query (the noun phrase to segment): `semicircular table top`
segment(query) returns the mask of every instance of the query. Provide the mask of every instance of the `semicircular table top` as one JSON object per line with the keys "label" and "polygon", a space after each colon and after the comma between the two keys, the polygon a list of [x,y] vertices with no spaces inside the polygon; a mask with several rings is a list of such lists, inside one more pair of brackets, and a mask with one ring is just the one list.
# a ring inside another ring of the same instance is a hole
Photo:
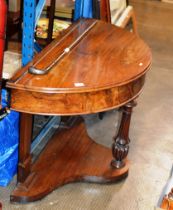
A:
{"label": "semicircular table top", "polygon": [[[114,89],[120,88],[132,83],[143,77],[149,68],[151,61],[151,53],[149,47],[144,42],[144,41],[132,33],[105,22],[92,19],[82,19],[66,30],[66,32],[60,36],[34,58],[32,62],[18,71],[12,79],[7,83],[7,87],[11,89],[14,95],[16,94],[21,95],[22,91],[28,94],[41,93],[40,98],[45,94],[58,94],[57,102],[62,103],[63,100],[67,101],[67,99],[59,98],[60,96],[64,97],[63,94],[74,96],[77,94],[98,93],[102,94],[100,91],[110,90],[115,93]],[[27,112],[34,113],[38,112],[42,114],[42,110],[28,110],[29,107],[24,110],[25,102],[23,108],[19,106],[19,97],[15,96],[15,100],[12,95],[12,109]],[[109,109],[118,106],[118,102],[107,107],[104,106],[99,108],[94,111],[89,108],[77,111],[75,110],[67,113],[73,114],[94,112]],[[44,72],[43,74],[39,75],[30,73],[28,70],[31,66]],[[65,111],[55,111],[54,114],[65,114]],[[120,104],[127,102],[130,98],[126,100],[120,101]],[[82,106],[89,102],[84,100],[83,99]],[[134,98],[140,90],[132,94]],[[27,100],[33,100],[30,95]],[[68,102],[64,102],[65,106],[66,108]],[[92,99],[91,105],[96,99]],[[68,99],[72,101],[77,100],[76,99]]]}

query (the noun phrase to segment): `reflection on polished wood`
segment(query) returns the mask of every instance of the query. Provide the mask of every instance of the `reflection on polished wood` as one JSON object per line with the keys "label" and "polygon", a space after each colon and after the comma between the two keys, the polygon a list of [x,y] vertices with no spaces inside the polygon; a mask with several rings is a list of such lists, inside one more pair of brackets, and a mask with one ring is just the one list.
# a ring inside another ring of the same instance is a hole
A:
{"label": "reflection on polished wood", "polygon": [[[69,35],[62,39],[58,38],[53,42],[39,54],[35,57],[34,61],[23,68],[7,83],[7,87],[12,88],[11,105],[12,109],[23,112],[37,114],[53,114],[57,115],[78,114],[83,114],[97,112],[113,108],[126,103],[139,94],[144,82],[145,74],[149,67],[151,60],[151,54],[149,48],[143,41],[133,34],[129,32],[101,21],[97,21],[96,25],[89,31],[73,49],[58,62],[58,65],[54,65],[50,71],[44,75],[35,75],[28,73],[28,67],[32,65],[39,69],[43,69],[48,66],[71,44],[93,23],[93,20],[82,20],[71,27],[67,32],[71,31]],[[27,100],[22,101],[23,97]]]}
{"label": "reflection on polished wood", "polygon": [[[13,78],[7,83],[7,87],[11,89],[11,108],[22,113],[20,145],[18,184],[11,196],[11,201],[22,202],[26,202],[38,200],[61,185],[70,182],[80,180],[84,180],[96,182],[105,182],[117,180],[128,175],[128,166],[126,158],[128,154],[129,146],[129,131],[132,109],[134,106],[134,100],[140,93],[143,87],[145,80],[145,75],[150,66],[151,60],[151,52],[147,45],[138,37],[134,34],[105,22],[91,19],[83,19],[74,24],[63,34],[54,41],[33,59],[34,60],[25,67],[19,70]],[[78,115],[98,112],[123,106],[123,111],[119,130],[112,147],[112,158],[111,150],[95,143],[87,136],[83,123],[80,123],[70,130],[62,131],[55,135],[34,165],[29,161],[28,148],[30,147],[31,119],[30,114],[57,115]],[[28,71],[30,65],[42,73],[42,75],[32,74]]]}
{"label": "reflection on polished wood", "polygon": [[28,202],[37,200],[43,197],[58,187],[64,184],[75,181],[83,181],[101,183],[106,183],[120,180],[128,175],[128,163],[126,160],[126,166],[119,170],[115,170],[114,168],[110,166],[110,162],[112,158],[111,151],[110,149],[103,146],[97,144],[88,136],[83,123],[79,121],[74,127],[69,130],[63,130],[56,134],[54,136],[48,144],[44,151],[40,156],[38,160],[32,167],[30,176],[26,179],[25,183],[19,183],[15,190],[11,196],[11,201],[20,202]]}

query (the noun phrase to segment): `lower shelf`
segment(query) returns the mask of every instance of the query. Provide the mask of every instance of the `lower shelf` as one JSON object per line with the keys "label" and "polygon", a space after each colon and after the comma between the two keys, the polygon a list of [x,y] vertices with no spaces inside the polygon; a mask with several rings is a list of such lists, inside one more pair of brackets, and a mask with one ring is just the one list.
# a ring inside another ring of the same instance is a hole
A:
{"label": "lower shelf", "polygon": [[126,165],[121,169],[116,169],[111,166],[110,163],[112,159],[112,154],[111,149],[105,147],[96,143],[88,136],[83,122],[80,122],[72,128],[68,130],[63,130],[55,134],[49,142],[46,147],[32,167],[31,173],[25,181],[24,183],[18,183],[15,189],[12,193],[10,198],[12,202],[19,202],[23,203],[30,202],[38,200],[42,198],[54,190],[58,187],[67,183],[79,181],[83,181],[101,183],[113,182],[125,178],[128,174],[128,161],[126,161]]}

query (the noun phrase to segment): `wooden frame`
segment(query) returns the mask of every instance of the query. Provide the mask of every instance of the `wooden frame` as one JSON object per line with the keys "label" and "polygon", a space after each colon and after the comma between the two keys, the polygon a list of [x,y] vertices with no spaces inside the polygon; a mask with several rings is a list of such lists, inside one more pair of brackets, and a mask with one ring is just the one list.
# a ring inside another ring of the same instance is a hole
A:
{"label": "wooden frame", "polygon": [[127,26],[130,21],[132,21],[132,27],[133,31],[137,36],[138,34],[137,27],[137,23],[135,14],[134,10],[132,6],[128,6],[124,11],[121,16],[114,24],[117,26],[124,28]]}

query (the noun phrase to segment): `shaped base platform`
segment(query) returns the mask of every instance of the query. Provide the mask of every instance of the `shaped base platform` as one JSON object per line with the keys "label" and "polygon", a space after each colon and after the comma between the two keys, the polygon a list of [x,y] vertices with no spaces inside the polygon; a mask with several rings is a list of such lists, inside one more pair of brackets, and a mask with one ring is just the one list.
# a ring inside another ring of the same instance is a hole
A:
{"label": "shaped base platform", "polygon": [[27,178],[24,183],[18,183],[17,187],[12,193],[10,198],[12,202],[19,202],[23,203],[35,201],[41,199],[61,185],[72,182],[81,181],[93,182],[100,183],[104,183],[116,181],[126,177],[128,174],[128,161],[126,161],[126,165],[121,169],[117,169],[113,168],[110,164],[112,159],[112,150],[96,143],[88,136],[83,122],[80,122],[72,128],[68,130],[63,130],[56,133],[49,142],[41,154],[36,162],[32,165],[32,169],[30,174]]}

